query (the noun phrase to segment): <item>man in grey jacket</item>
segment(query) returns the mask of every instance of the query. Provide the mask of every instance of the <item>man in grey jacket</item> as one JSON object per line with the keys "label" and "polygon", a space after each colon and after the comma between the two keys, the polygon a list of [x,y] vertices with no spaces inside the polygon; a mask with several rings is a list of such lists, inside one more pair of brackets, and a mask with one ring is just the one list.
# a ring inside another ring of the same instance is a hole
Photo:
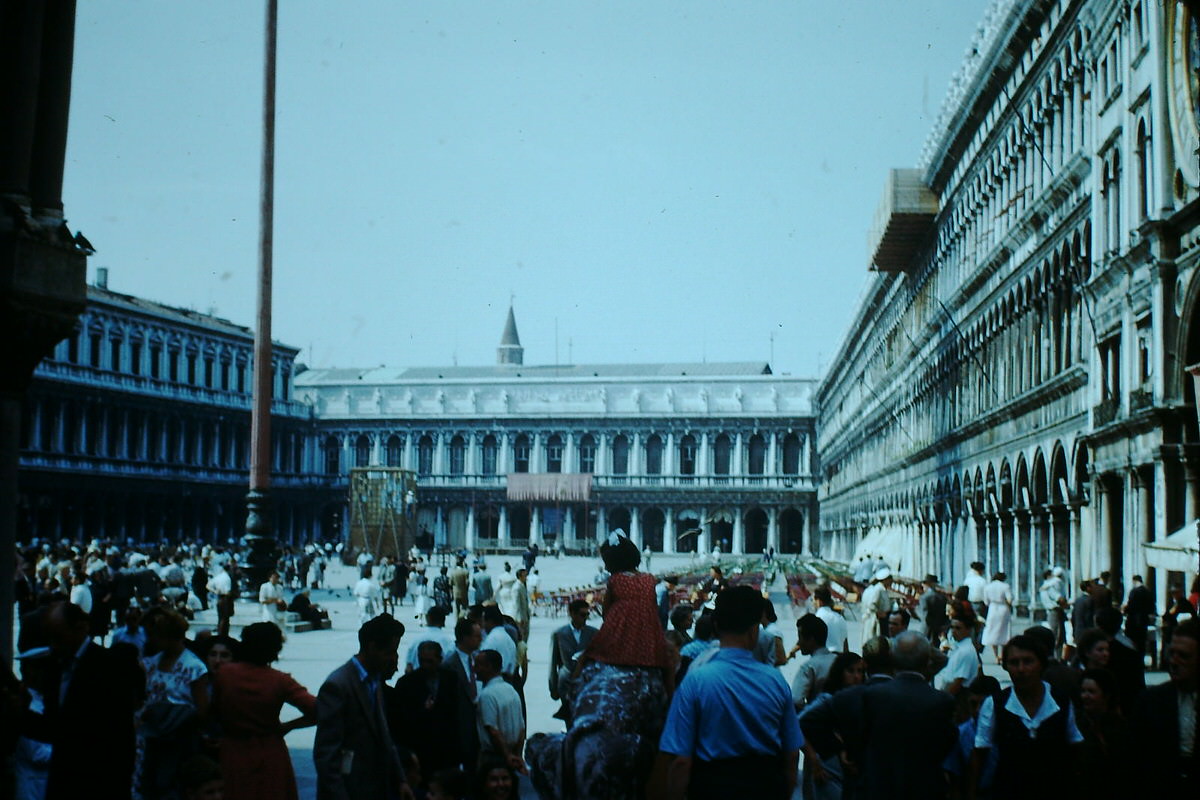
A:
{"label": "man in grey jacket", "polygon": [[383,683],[397,671],[399,646],[405,627],[389,615],[380,615],[363,624],[358,632],[359,650],[348,662],[330,674],[320,689],[317,700],[317,727],[313,749],[313,757],[317,774],[319,800],[348,800],[361,797],[413,799],[413,795],[388,728],[382,702]]}

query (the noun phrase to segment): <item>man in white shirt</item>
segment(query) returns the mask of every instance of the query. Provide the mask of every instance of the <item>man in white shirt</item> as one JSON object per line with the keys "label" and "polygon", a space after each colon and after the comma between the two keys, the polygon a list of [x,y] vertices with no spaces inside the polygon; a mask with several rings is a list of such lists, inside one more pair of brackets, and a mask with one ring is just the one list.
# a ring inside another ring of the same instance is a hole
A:
{"label": "man in white shirt", "polygon": [[827,586],[820,586],[813,593],[813,603],[816,608],[815,615],[825,623],[828,630],[827,647],[835,653],[848,651],[848,627],[843,616],[835,610],[831,589]]}
{"label": "man in white shirt", "polygon": [[981,609],[984,605],[984,590],[988,582],[984,575],[984,563],[976,561],[970,565],[970,569],[963,583],[968,589],[968,600],[975,608],[977,614],[981,613]]}
{"label": "man in white shirt", "polygon": [[362,569],[362,576],[355,585],[353,593],[359,609],[360,619],[360,625],[374,618],[378,612],[381,591],[379,585],[372,576],[372,568],[366,564]]}
{"label": "man in white shirt", "polygon": [[414,640],[410,647],[406,661],[405,674],[409,673],[419,668],[418,648],[422,643],[431,641],[439,644],[442,649],[441,653],[450,654],[455,651],[455,638],[452,632],[447,630],[444,626],[447,614],[446,609],[440,606],[432,606],[426,614],[426,627],[416,631]]}
{"label": "man in white shirt", "polygon": [[980,658],[971,638],[975,627],[973,621],[956,618],[950,621],[949,632],[951,648],[946,666],[934,676],[934,688],[956,695],[965,687],[969,685],[980,672]]}
{"label": "man in white shirt", "polygon": [[475,670],[483,685],[477,700],[477,729],[482,754],[498,756],[515,769],[523,773],[527,772],[522,756],[525,733],[525,721],[522,712],[520,698],[515,689],[505,681],[500,672],[501,656],[496,650],[482,649],[475,655]]}
{"label": "man in white shirt", "polygon": [[815,698],[823,689],[831,667],[836,656],[826,648],[828,629],[824,622],[812,614],[808,614],[797,620],[798,650],[809,658],[800,666],[792,685],[793,702],[798,711]]}
{"label": "man in white shirt", "polygon": [[517,660],[517,647],[515,642],[505,629],[503,623],[503,617],[498,606],[490,605],[483,608],[482,625],[485,635],[480,650],[493,650],[499,653],[502,661],[500,671],[503,675],[512,678],[516,676]]}
{"label": "man in white shirt", "polygon": [[283,591],[280,581],[280,576],[278,572],[272,570],[267,581],[260,586],[258,599],[261,611],[261,620],[265,622],[271,622],[282,630],[284,626],[284,613],[280,610],[279,605],[284,599]]}
{"label": "man in white shirt", "polygon": [[215,607],[218,618],[217,634],[221,636],[229,636],[230,622],[234,612],[233,580],[228,571],[222,565],[216,564],[217,571],[210,579],[207,586],[207,590],[216,597]]}

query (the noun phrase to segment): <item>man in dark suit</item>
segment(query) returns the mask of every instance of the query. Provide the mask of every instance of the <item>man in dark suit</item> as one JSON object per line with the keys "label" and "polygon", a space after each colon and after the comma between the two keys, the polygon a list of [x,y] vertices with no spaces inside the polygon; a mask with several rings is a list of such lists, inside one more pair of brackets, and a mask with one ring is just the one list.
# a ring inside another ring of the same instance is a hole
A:
{"label": "man in dark suit", "polygon": [[931,687],[926,676],[931,654],[930,643],[921,634],[906,631],[896,637],[891,651],[895,674],[893,680],[868,687],[863,694],[863,723],[865,738],[861,769],[865,779],[865,797],[937,798],[946,796],[947,785],[943,770],[945,758],[956,741],[957,733],[953,723],[954,701],[952,697]]}
{"label": "man in dark suit", "polygon": [[1120,706],[1124,714],[1130,714],[1136,707],[1137,702],[1146,687],[1145,678],[1144,658],[1130,639],[1121,632],[1122,615],[1112,606],[1099,609],[1095,616],[1096,625],[1109,637],[1109,648],[1110,656],[1107,668],[1117,679]]}
{"label": "man in dark suit", "polygon": [[[585,649],[599,629],[587,624],[591,609],[587,600],[581,598],[572,601],[568,607],[570,623],[556,630],[552,636],[549,676],[549,688],[551,699],[561,700],[560,685],[570,676],[576,665],[575,655]],[[559,714],[568,714],[565,703]]]}
{"label": "man in dark suit", "polygon": [[415,752],[424,774],[431,775],[440,770],[464,765],[472,729],[460,726],[464,706],[470,708],[471,702],[462,683],[451,667],[443,666],[441,643],[426,640],[418,645],[418,668],[398,679],[394,688],[388,688],[385,694],[385,706],[389,729],[396,745]]}
{"label": "man in dark suit", "polygon": [[1125,617],[1125,633],[1132,642],[1139,656],[1144,657],[1148,629],[1150,622],[1157,614],[1156,604],[1153,596],[1149,589],[1144,584],[1141,575],[1134,575],[1132,579],[1133,585],[1128,594],[1124,609]]}
{"label": "man in dark suit", "polygon": [[50,800],[85,797],[130,798],[134,757],[134,712],[143,700],[145,676],[131,649],[108,650],[90,640],[90,618],[78,605],[60,601],[43,610],[41,622],[44,637],[59,665],[49,671],[43,693],[46,704],[46,719],[53,747],[46,796]]}
{"label": "man in dark suit", "polygon": [[363,624],[358,633],[359,649],[357,654],[330,675],[320,689],[317,700],[317,728],[313,748],[313,757],[318,779],[318,800],[350,800],[361,797],[396,798],[412,800],[413,796],[386,721],[382,700],[382,684],[397,671],[399,645],[405,627],[389,615],[380,615]]}
{"label": "man in dark suit", "polygon": [[479,688],[474,669],[474,654],[479,648],[483,638],[481,626],[476,620],[462,617],[455,625],[455,648],[444,657],[443,666],[453,673],[468,701],[465,707],[460,708],[457,722],[458,730],[464,732],[466,744],[463,757],[469,773],[477,760],[479,744],[476,723],[475,702]]}
{"label": "man in dark suit", "polygon": [[[1169,648],[1167,666],[1171,681],[1147,689],[1140,702],[1134,728],[1134,740],[1142,749],[1141,772],[1155,786],[1157,797],[1194,797],[1200,789],[1200,732],[1197,728],[1197,718],[1200,714],[1197,704],[1200,696],[1200,620],[1193,618],[1176,626]],[[1191,736],[1187,737],[1180,724],[1189,719],[1192,726]],[[1187,753],[1187,738],[1191,740],[1191,754]]]}

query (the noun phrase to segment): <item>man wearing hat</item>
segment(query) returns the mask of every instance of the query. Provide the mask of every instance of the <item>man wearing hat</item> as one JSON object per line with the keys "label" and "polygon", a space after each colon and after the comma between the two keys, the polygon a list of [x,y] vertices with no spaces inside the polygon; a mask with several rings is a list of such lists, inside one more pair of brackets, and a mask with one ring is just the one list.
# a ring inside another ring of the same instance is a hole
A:
{"label": "man wearing hat", "polygon": [[881,630],[886,630],[886,620],[892,606],[892,600],[887,591],[891,583],[891,572],[887,567],[883,567],[874,574],[871,584],[862,594],[862,642],[881,635]]}

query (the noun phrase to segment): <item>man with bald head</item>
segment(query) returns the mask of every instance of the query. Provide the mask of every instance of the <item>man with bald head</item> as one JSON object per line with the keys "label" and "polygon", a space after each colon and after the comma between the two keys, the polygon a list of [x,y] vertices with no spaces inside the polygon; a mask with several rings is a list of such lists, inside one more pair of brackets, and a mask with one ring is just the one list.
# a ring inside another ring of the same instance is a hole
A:
{"label": "man with bald head", "polygon": [[52,752],[46,794],[47,799],[85,797],[130,798],[134,757],[134,713],[144,694],[144,674],[132,649],[120,648],[110,651],[90,640],[90,618],[79,606],[59,601],[41,611],[41,632],[56,661],[42,690],[46,705],[46,717],[51,736]]}
{"label": "man with bald head", "polygon": [[865,779],[865,797],[907,797],[944,798],[948,789],[941,766],[956,740],[956,730],[953,723],[954,701],[949,694],[935,690],[929,684],[930,642],[918,632],[905,631],[895,637],[891,651],[894,679],[866,688],[863,699],[863,728],[866,737],[860,769]]}

